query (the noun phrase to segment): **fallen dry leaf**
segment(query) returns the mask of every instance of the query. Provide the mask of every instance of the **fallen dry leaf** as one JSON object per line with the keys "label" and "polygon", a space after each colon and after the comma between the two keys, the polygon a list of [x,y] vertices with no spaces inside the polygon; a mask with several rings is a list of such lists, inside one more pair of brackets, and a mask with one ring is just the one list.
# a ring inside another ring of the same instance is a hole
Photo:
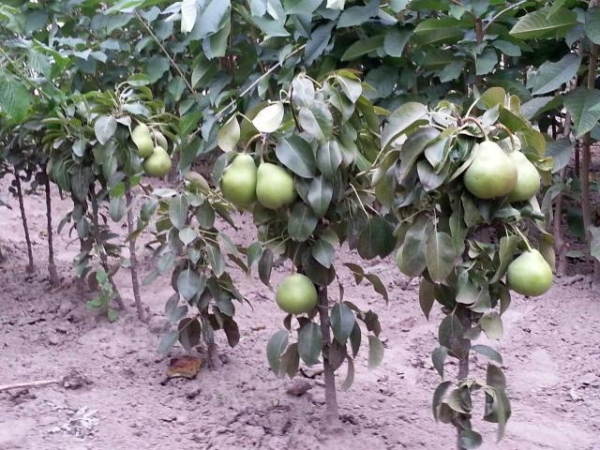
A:
{"label": "fallen dry leaf", "polygon": [[183,356],[185,357],[176,358],[169,360],[169,366],[167,370],[167,377],[170,378],[181,377],[191,379],[195,378],[200,369],[202,365],[202,361],[198,359],[187,356]]}

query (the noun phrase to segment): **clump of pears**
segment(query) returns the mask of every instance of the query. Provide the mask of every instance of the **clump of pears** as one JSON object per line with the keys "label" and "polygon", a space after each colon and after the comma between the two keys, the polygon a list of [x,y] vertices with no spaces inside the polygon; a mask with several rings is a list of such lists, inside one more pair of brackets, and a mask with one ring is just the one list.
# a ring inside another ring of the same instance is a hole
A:
{"label": "clump of pears", "polygon": [[256,201],[266,208],[275,210],[290,204],[296,199],[297,195],[294,184],[294,178],[287,170],[275,164],[264,162],[257,167],[252,156],[247,154],[238,154],[225,170],[221,179],[220,186],[223,197],[236,206],[242,209],[249,209]]}
{"label": "clump of pears", "polygon": [[540,188],[540,176],[536,168],[523,153],[516,149],[507,154],[497,143],[488,140],[475,145],[472,151],[474,158],[464,175],[463,180],[466,189],[476,197],[485,200],[493,199],[508,196],[509,202],[516,202],[527,201],[536,195]]}
{"label": "clump of pears", "polygon": [[146,174],[155,177],[164,177],[170,172],[172,165],[171,159],[167,151],[168,147],[168,142],[165,136],[159,131],[150,129],[146,124],[140,123],[131,131],[131,137],[138,151],[139,156],[144,159],[143,167]]}

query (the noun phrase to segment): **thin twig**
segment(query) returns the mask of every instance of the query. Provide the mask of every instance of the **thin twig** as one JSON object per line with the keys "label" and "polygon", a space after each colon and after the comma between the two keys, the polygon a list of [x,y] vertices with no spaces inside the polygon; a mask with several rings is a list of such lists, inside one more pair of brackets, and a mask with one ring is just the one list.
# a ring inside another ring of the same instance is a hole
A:
{"label": "thin twig", "polygon": [[16,185],[19,204],[21,215],[22,223],[24,230],[25,237],[29,262],[27,269],[27,273],[33,273],[35,269],[32,247],[24,204],[23,194],[22,189],[21,182],[18,169],[16,167],[14,170],[15,183]]}
{"label": "thin twig", "polygon": [[132,205],[132,199],[131,188],[128,184],[125,192],[127,205],[127,220],[128,234],[130,237],[129,242],[130,266],[132,282],[132,286],[135,304],[139,321],[145,322],[146,318],[143,307],[140,291],[138,273],[138,267],[139,265],[136,254],[136,238],[131,238],[135,230],[134,229]]}
{"label": "thin twig", "polygon": [[41,387],[54,384],[58,384],[62,383],[62,379],[51,379],[49,380],[43,380],[26,382],[16,383],[10,384],[0,385],[0,392],[16,389],[25,389],[37,387]]}
{"label": "thin twig", "polygon": [[178,65],[148,25],[139,14],[135,9],[134,13],[137,18],[142,24],[157,44],[168,59],[173,67],[178,73],[184,82],[189,91],[195,96],[197,94],[190,82],[187,79]]}

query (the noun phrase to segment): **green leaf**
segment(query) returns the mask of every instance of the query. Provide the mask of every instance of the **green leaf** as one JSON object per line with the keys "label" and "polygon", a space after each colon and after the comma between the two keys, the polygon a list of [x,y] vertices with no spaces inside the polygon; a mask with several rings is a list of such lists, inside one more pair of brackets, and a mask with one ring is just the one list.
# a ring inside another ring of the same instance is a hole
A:
{"label": "green leaf", "polygon": [[490,283],[494,283],[500,280],[505,274],[508,266],[512,260],[514,255],[521,240],[518,236],[505,236],[500,239],[499,251],[498,254],[500,263],[496,272]]}
{"label": "green leaf", "polygon": [[316,261],[323,266],[327,268],[330,268],[332,264],[335,257],[335,249],[333,245],[324,239],[320,238],[315,242],[311,248],[311,254]]}
{"label": "green leaf", "polygon": [[353,104],[358,102],[363,90],[362,84],[358,81],[347,77],[346,76],[336,75],[336,79],[340,85],[343,92],[346,96]]}
{"label": "green leaf", "polygon": [[357,41],[349,47],[347,49],[342,56],[340,61],[351,61],[359,58],[383,47],[385,37],[382,35],[377,35],[369,38],[363,39]]}
{"label": "green leaf", "polygon": [[550,36],[551,35],[556,37],[563,36],[574,27],[578,24],[576,12],[563,8],[548,17],[549,8],[545,7],[533,11],[520,18],[511,30],[509,34],[518,39],[537,39]]}
{"label": "green leaf", "polygon": [[426,259],[427,237],[432,231],[433,226],[430,219],[424,215],[420,215],[416,220],[414,224],[410,226],[405,235],[403,244],[399,250],[400,256],[397,260],[400,270],[406,275],[410,277],[419,276],[427,266]]}
{"label": "green leaf", "polygon": [[427,45],[435,45],[453,43],[463,38],[465,32],[460,28],[466,26],[466,22],[453,18],[444,17],[440,18],[431,18],[420,21],[414,30],[415,38],[415,43],[422,46]]}
{"label": "green leaf", "polygon": [[377,336],[373,335],[368,335],[369,342],[369,346],[368,367],[372,369],[377,367],[383,359],[384,351],[384,347],[382,342]]}
{"label": "green leaf", "polygon": [[267,286],[270,286],[270,278],[273,266],[273,253],[271,249],[265,248],[259,260],[258,265],[258,271],[260,280]]}
{"label": "green leaf", "polygon": [[220,129],[217,135],[217,144],[223,151],[228,152],[235,150],[240,138],[240,127],[238,122],[235,116],[232,116]]}
{"label": "green leaf", "polygon": [[197,18],[198,12],[197,5],[196,7],[197,1],[195,0],[183,0],[181,3],[181,32],[186,33],[190,32],[194,27]]}
{"label": "green leaf", "polygon": [[587,36],[594,44],[600,44],[600,7],[594,7],[587,10],[585,16],[585,24],[584,28]]}
{"label": "green leaf", "polygon": [[404,104],[393,112],[388,119],[388,122],[385,126],[381,135],[381,146],[384,151],[398,139],[403,134],[410,128],[421,123],[426,123],[427,119],[428,109],[424,104],[413,102],[409,102]]}
{"label": "green leaf", "polygon": [[185,195],[179,195],[169,200],[169,216],[170,220],[174,227],[179,230],[183,229],[186,225],[189,203]]}
{"label": "green leaf", "polygon": [[263,253],[263,248],[261,242],[255,242],[249,246],[247,250],[247,259],[248,267],[252,267],[256,263],[259,261]]}
{"label": "green leaf", "polygon": [[438,419],[437,408],[441,405],[444,397],[445,397],[446,393],[453,383],[449,381],[445,381],[438,385],[434,392],[433,396],[432,407],[433,411],[433,415],[437,423]]}
{"label": "green leaf", "polygon": [[276,155],[280,162],[286,166],[289,170],[302,177],[307,178],[314,178],[316,170],[316,164],[315,157],[310,144],[301,137],[297,135],[293,135],[282,139],[277,143],[275,150]]}
{"label": "green leaf", "polygon": [[444,378],[444,363],[448,354],[448,351],[446,347],[440,346],[435,349],[432,353],[432,362],[436,370],[442,379]]}
{"label": "green leaf", "polygon": [[285,330],[279,330],[272,335],[268,342],[266,351],[267,353],[267,358],[271,369],[277,376],[281,376],[280,368],[282,355],[288,346],[288,332]]}
{"label": "green leaf", "polygon": [[381,280],[377,275],[370,273],[365,273],[365,277],[371,284],[375,292],[381,295],[386,302],[386,303],[390,301],[388,295],[387,290],[385,286]]}
{"label": "green leaf", "polygon": [[426,278],[422,278],[420,282],[419,293],[419,303],[422,311],[427,319],[429,319],[429,315],[435,302],[435,285],[427,280]]}
{"label": "green leaf", "polygon": [[286,374],[291,378],[292,378],[297,374],[299,366],[299,360],[298,347],[297,343],[292,343],[294,344],[289,345],[286,350],[281,357],[280,368],[281,375]]}
{"label": "green leaf", "polygon": [[357,249],[360,256],[365,259],[369,260],[378,256],[384,258],[390,254],[394,249],[396,245],[396,239],[393,234],[394,229],[390,223],[382,217],[376,216],[369,221],[367,225],[363,230],[360,235]]}
{"label": "green leaf", "polygon": [[188,351],[190,351],[200,343],[201,333],[201,326],[200,322],[196,319],[189,318],[185,318],[180,321],[178,328],[179,332],[179,340],[182,346]]}
{"label": "green leaf", "polygon": [[126,212],[127,207],[127,203],[125,197],[111,197],[109,205],[109,215],[113,221],[118,222],[123,218]]}
{"label": "green leaf", "polygon": [[288,222],[288,229],[289,237],[294,240],[300,242],[304,242],[310,238],[318,223],[318,218],[306,204],[302,203],[296,203],[292,209]]}
{"label": "green leaf", "polygon": [[456,254],[452,239],[447,233],[441,232],[436,232],[430,236],[427,242],[426,253],[426,264],[429,274],[433,281],[445,281],[452,272],[454,268],[454,261]]}
{"label": "green leaf", "polygon": [[159,354],[164,356],[167,355],[170,350],[175,344],[178,340],[179,336],[179,331],[170,331],[162,336],[159,344],[158,349]]}
{"label": "green leaf", "polygon": [[450,350],[456,354],[462,353],[463,343],[464,339],[463,338],[464,330],[458,318],[453,313],[444,318],[440,325],[438,332],[438,340],[440,345]]}
{"label": "green leaf", "polygon": [[117,128],[117,123],[116,119],[112,116],[101,116],[97,118],[94,124],[94,129],[95,135],[99,143],[103,145],[110,140],[114,134]]}
{"label": "green leaf", "polygon": [[459,444],[461,449],[467,450],[476,449],[480,447],[483,442],[482,436],[478,433],[470,429],[464,429],[460,431],[459,440]]}
{"label": "green leaf", "polygon": [[470,349],[487,357],[493,361],[499,364],[503,364],[503,360],[501,355],[497,351],[490,347],[485,345],[473,345]]}
{"label": "green leaf", "polygon": [[345,345],[353,330],[356,322],[354,314],[350,308],[344,303],[338,303],[332,308],[330,313],[331,325],[335,339],[340,345]]}
{"label": "green leaf", "polygon": [[205,246],[207,258],[212,270],[217,277],[220,277],[225,271],[225,262],[222,254],[218,246],[210,244]]}
{"label": "green leaf", "polygon": [[482,54],[476,57],[475,66],[476,64],[476,75],[486,75],[492,72],[498,63],[498,57],[496,51],[489,47],[484,50]]}
{"label": "green leaf", "polygon": [[500,367],[492,364],[487,364],[486,380],[486,384],[492,387],[496,390],[505,390],[507,385],[506,382],[506,378]]}
{"label": "green leaf", "polygon": [[560,60],[554,63],[548,61],[542,64],[538,69],[528,77],[527,84],[527,88],[532,90],[532,95],[540,95],[552,92],[560,89],[563,84],[567,84],[576,76],[582,61],[580,57],[573,53],[569,53]]}
{"label": "green leaf", "polygon": [[322,2],[322,0],[283,0],[283,6],[285,11],[288,15],[293,14],[302,14],[311,15],[317,8]]}
{"label": "green leaf", "polygon": [[314,178],[310,184],[307,199],[310,206],[317,217],[323,217],[327,212],[333,197],[333,187],[330,181],[321,176]]}
{"label": "green leaf", "polygon": [[354,381],[355,371],[355,369],[353,359],[348,356],[346,359],[347,361],[347,374],[345,379],[341,385],[340,384],[340,389],[343,391],[347,391],[352,385]]}
{"label": "green leaf", "polygon": [[318,169],[324,177],[331,180],[336,178],[338,169],[343,160],[343,155],[338,142],[335,139],[321,144],[318,148],[316,155],[316,165]]}
{"label": "green leaf", "polygon": [[489,339],[497,340],[502,338],[504,332],[503,327],[502,321],[500,315],[496,312],[491,312],[484,315],[480,318],[479,324]]}
{"label": "green leaf", "polygon": [[393,57],[400,57],[403,55],[404,49],[409,39],[413,36],[413,32],[405,31],[401,32],[395,29],[393,29],[386,33],[384,40],[384,49],[386,54]]}
{"label": "green leaf", "polygon": [[320,141],[326,141],[332,137],[333,129],[333,118],[327,106],[324,102],[316,101],[307,107],[304,106],[299,108],[297,116],[300,127],[307,134]]}
{"label": "green leaf", "polygon": [[302,326],[298,333],[298,353],[303,362],[309,366],[316,364],[319,359],[323,345],[323,339],[319,325],[311,321]]}
{"label": "green leaf", "polygon": [[181,271],[177,279],[177,291],[187,302],[191,301],[195,296],[203,291],[206,285],[206,278],[203,276],[190,269],[186,269]]}
{"label": "green leaf", "polygon": [[600,104],[600,90],[594,89],[589,91],[586,87],[581,87],[568,93],[564,98],[564,104],[571,115],[574,125],[576,138],[582,137],[586,133],[592,130],[600,118],[600,107],[597,106]]}
{"label": "green leaf", "polygon": [[252,121],[252,125],[261,133],[271,133],[279,129],[282,123],[284,115],[284,107],[281,102],[277,102],[270,105],[259,111],[258,113]]}
{"label": "green leaf", "polygon": [[400,164],[397,170],[397,178],[399,183],[402,183],[408,175],[419,157],[425,150],[429,146],[439,137],[440,133],[439,131],[432,127],[426,127],[418,130],[409,136],[401,147],[400,156]]}
{"label": "green leaf", "polygon": [[32,103],[34,98],[24,84],[10,77],[3,76],[2,72],[0,70],[0,103],[2,111],[6,112],[15,122],[19,123],[25,120],[29,109]]}
{"label": "green leaf", "polygon": [[350,337],[350,341],[352,352],[353,357],[356,357],[360,348],[362,339],[362,332],[360,326],[356,320],[355,322]]}

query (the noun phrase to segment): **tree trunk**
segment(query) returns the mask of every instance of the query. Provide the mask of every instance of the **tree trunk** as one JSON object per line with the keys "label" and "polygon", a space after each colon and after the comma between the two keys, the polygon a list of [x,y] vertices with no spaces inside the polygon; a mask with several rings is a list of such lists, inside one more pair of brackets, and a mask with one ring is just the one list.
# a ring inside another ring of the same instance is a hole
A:
{"label": "tree trunk", "polygon": [[106,273],[109,281],[112,285],[115,296],[114,300],[120,310],[125,310],[125,306],[117,286],[112,275],[103,243],[99,237],[99,211],[98,202],[94,186],[90,186],[90,191],[92,207],[92,217],[94,228],[94,239],[97,248],[99,248],[98,252],[102,267]]}
{"label": "tree trunk", "polygon": [[54,258],[53,237],[52,215],[51,196],[51,186],[50,181],[44,170],[41,172],[44,179],[46,205],[47,225],[48,245],[49,247],[48,252],[48,268],[50,284],[55,285],[59,284],[59,278],[56,267]]}
{"label": "tree trunk", "polygon": [[329,314],[329,304],[327,286],[318,287],[319,310],[321,329],[323,340],[323,348],[327,350],[323,352],[323,361],[325,388],[325,395],[327,414],[328,418],[331,422],[339,420],[339,410],[338,405],[334,370],[329,361],[328,351],[331,344],[330,319]]}
{"label": "tree trunk", "polygon": [[26,242],[29,263],[28,261],[27,273],[33,273],[35,269],[32,247],[27,221],[27,219],[24,205],[24,201],[20,177],[17,168],[14,169],[15,185],[16,185],[19,204],[21,216]]}
{"label": "tree trunk", "polygon": [[[132,286],[135,304],[139,321],[145,322],[146,320],[141,297],[139,284],[138,271],[138,263],[136,253],[136,238],[130,238],[129,242],[130,262],[130,266],[132,282]],[[128,235],[131,237],[135,230],[134,227],[134,220],[132,208],[132,198],[130,185],[128,185],[126,189],[127,219]]]}
{"label": "tree trunk", "polygon": [[[457,378],[459,382],[468,378],[470,369],[469,362],[469,357],[471,344],[470,340],[465,339],[462,341],[463,349],[462,347],[463,357],[459,359],[458,366],[458,371]],[[463,305],[458,304],[455,313],[461,324],[464,331],[470,330],[472,324],[471,321],[471,311]],[[465,450],[460,441],[460,434],[463,428],[459,423],[454,423],[457,431],[457,450]]]}

